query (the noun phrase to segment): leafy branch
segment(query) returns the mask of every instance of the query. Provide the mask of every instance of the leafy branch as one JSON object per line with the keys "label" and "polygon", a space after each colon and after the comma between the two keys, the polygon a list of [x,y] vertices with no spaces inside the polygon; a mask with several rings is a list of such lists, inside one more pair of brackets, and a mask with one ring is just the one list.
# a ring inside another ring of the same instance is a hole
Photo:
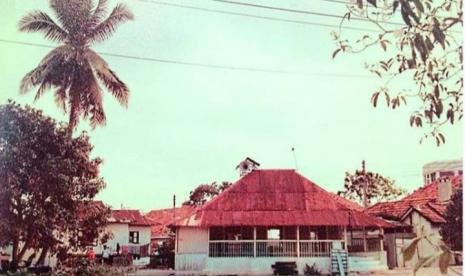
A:
{"label": "leafy branch", "polygon": [[[420,103],[409,119],[411,127],[429,127],[425,132],[426,138],[435,137],[438,146],[446,142],[441,130],[442,126],[461,120],[463,113],[463,67],[461,37],[453,27],[463,24],[462,17],[462,1],[447,0],[442,2],[435,3],[431,0],[358,0],[353,4],[348,5],[348,11],[341,20],[339,32],[331,32],[337,47],[332,55],[333,59],[340,53],[347,53],[354,54],[361,53],[377,45],[391,57],[365,66],[370,71],[384,81],[383,86],[373,93],[370,101],[376,108],[380,94],[384,96],[388,107],[394,109],[407,104],[406,97],[416,98],[415,104]],[[343,23],[349,22],[354,16],[359,20],[363,20],[375,26],[378,30],[376,35],[364,34],[358,39],[354,41],[345,38],[342,29]],[[412,83],[418,87],[416,92],[408,91],[395,92],[395,96],[391,95],[391,83],[404,75],[411,79]],[[404,23],[391,22],[399,13]],[[392,29],[385,26],[389,24],[398,26]]]}

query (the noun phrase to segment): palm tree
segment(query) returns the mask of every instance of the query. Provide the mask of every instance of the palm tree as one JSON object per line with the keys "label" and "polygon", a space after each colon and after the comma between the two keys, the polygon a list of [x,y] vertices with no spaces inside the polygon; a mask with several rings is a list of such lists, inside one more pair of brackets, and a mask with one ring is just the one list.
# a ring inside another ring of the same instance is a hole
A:
{"label": "palm tree", "polygon": [[81,116],[85,119],[89,118],[92,128],[106,124],[106,118],[103,108],[103,85],[115,97],[122,106],[127,107],[129,94],[128,88],[109,67],[105,60],[89,47],[94,43],[103,41],[111,36],[119,25],[124,22],[133,19],[133,15],[125,5],[117,4],[107,18],[107,0],[99,0],[96,6],[92,0],[50,0],[50,6],[56,15],[59,24],[43,11],[32,11],[19,21],[19,30],[26,32],[42,32],[46,39],[61,43],[61,45],[53,49],[41,61],[38,66],[23,77],[20,87],[20,93],[23,94],[38,86],[35,97],[36,101],[48,90],[54,89],[55,102],[65,113],[69,112],[69,129],[70,135],[77,125]]}

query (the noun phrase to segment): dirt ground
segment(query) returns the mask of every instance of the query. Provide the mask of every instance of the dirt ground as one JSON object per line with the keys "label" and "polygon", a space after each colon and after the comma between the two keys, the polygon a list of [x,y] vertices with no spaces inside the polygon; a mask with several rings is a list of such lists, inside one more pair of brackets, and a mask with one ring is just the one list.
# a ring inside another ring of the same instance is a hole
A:
{"label": "dirt ground", "polygon": [[[413,269],[396,269],[394,270],[380,271],[376,271],[360,273],[350,273],[349,276],[403,276],[413,276]],[[172,270],[159,270],[150,269],[146,270],[140,270],[131,275],[137,276],[141,276],[158,275],[162,276],[179,275],[187,276],[188,275],[202,275],[195,272],[187,272],[177,273]],[[416,276],[430,276],[441,275],[438,268],[423,268],[418,271]],[[454,266],[449,269],[448,276],[457,276],[463,274],[463,270],[462,266]]]}

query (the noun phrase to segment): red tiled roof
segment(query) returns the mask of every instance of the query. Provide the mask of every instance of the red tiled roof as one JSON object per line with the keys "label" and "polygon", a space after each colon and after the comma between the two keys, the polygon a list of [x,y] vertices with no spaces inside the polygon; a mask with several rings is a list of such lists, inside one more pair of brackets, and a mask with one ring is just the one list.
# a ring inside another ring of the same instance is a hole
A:
{"label": "red tiled roof", "polygon": [[207,226],[260,225],[266,226],[277,225],[345,225],[360,226],[389,227],[390,224],[382,220],[359,211],[345,200],[336,199],[335,195],[326,191],[293,170],[255,170],[240,179],[229,188],[197,210],[194,215],[181,220],[174,224],[178,226]]}
{"label": "red tiled roof", "polygon": [[152,223],[141,214],[139,210],[111,210],[111,217],[109,221],[111,223],[127,223],[132,226],[151,226]]}
{"label": "red tiled roof", "polygon": [[179,220],[184,218],[190,215],[194,212],[195,208],[194,206],[183,205],[183,206],[174,209],[172,208],[153,210],[146,214],[145,216],[152,224],[151,230],[151,234],[152,238],[165,238],[169,236],[170,232],[168,225],[173,222],[173,212],[175,215],[175,220]]}
{"label": "red tiled roof", "polygon": [[[434,182],[424,186],[416,190],[409,195],[398,201],[386,202],[380,202],[366,209],[366,213],[389,219],[399,220],[406,216],[407,213],[414,210],[418,212],[433,223],[440,223],[444,222],[443,215],[448,204],[443,203],[438,200],[438,182]],[[457,176],[451,179],[452,187],[455,192],[462,184],[462,176]]]}
{"label": "red tiled roof", "polygon": [[[437,200],[438,198],[438,182],[433,182],[431,183],[426,185],[416,190],[409,195],[404,198],[403,200],[411,200],[428,199],[432,199]],[[462,180],[463,180],[462,176],[456,176],[451,179],[451,182],[453,190],[455,190],[459,188],[462,184]]]}

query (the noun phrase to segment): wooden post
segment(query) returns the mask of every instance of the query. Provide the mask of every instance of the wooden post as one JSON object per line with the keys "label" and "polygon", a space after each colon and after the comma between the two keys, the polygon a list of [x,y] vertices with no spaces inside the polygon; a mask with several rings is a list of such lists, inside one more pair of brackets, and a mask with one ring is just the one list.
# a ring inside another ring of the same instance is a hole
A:
{"label": "wooden post", "polygon": [[179,233],[178,228],[175,228],[175,252],[177,255],[178,251],[178,237]]}
{"label": "wooden post", "polygon": [[257,254],[256,250],[257,252],[256,241],[256,227],[254,227],[253,230],[253,237],[254,241],[253,244],[254,258],[255,258]]}
{"label": "wooden post", "polygon": [[298,259],[300,256],[300,229],[298,225],[297,227],[297,246],[296,244],[297,255]]}
{"label": "wooden post", "polygon": [[347,226],[344,226],[343,232],[344,236],[344,248],[346,252],[348,251],[347,238]]}
{"label": "wooden post", "polygon": [[384,229],[382,228],[380,228],[380,251],[384,251]]}
{"label": "wooden post", "polygon": [[366,228],[364,227],[362,228],[363,234],[363,246],[364,252],[367,252],[367,245],[366,232]]}

